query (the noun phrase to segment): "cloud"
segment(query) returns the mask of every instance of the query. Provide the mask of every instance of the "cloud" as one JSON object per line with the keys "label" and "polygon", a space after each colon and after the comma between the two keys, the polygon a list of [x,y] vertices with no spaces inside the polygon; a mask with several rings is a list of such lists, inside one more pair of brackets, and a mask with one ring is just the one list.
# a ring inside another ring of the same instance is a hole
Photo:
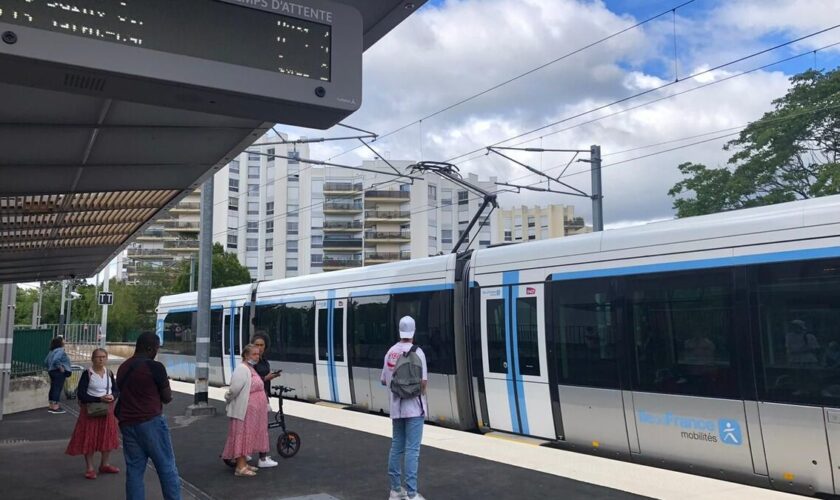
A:
{"label": "cloud", "polygon": [[[588,149],[591,144],[600,144],[604,154],[746,124],[770,109],[772,100],[786,93],[789,76],[772,68],[588,124],[583,123],[656,98],[731,76],[737,72],[789,54],[784,52],[677,83],[664,90],[572,120],[567,118],[644,90],[655,88],[673,80],[673,24],[669,16],[539,70],[519,80],[377,141],[374,146],[386,159],[445,160],[555,121],[564,123],[524,138],[530,147]],[[364,57],[364,99],[362,109],[344,122],[381,133],[394,130],[639,21],[633,17],[612,12],[600,1],[550,0],[450,0],[422,8],[369,50]],[[827,19],[839,19],[840,2],[742,0],[722,3],[709,9],[678,14],[679,74],[684,77],[773,44],[766,41],[781,34],[799,35],[822,28]],[[725,164],[729,154],[720,150],[724,139],[603,169],[606,225],[672,217],[672,201],[666,192],[680,179],[676,166],[688,160],[714,166]],[[481,151],[458,161],[463,172],[533,183],[539,179],[508,161]],[[590,221],[590,202],[587,198],[527,192],[500,195],[503,205],[571,204]],[[519,160],[557,175],[572,157],[567,154],[514,153]],[[564,180],[588,193],[590,186],[586,163],[572,163]],[[332,158],[355,144],[327,143],[311,147],[313,158]],[[689,141],[604,157],[605,165],[685,144]],[[334,158],[336,162],[353,165],[374,155],[364,148]],[[294,133],[313,135],[312,131],[290,130]]]}

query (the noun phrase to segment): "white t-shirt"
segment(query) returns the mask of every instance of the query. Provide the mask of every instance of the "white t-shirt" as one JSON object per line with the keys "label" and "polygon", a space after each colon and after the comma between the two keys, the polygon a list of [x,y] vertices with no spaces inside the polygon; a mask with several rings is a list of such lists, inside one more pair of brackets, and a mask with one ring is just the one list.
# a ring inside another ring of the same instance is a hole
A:
{"label": "white t-shirt", "polygon": [[87,391],[87,395],[94,397],[101,397],[112,393],[109,371],[106,369],[104,376],[101,376],[91,369],[89,369],[89,383]]}
{"label": "white t-shirt", "polygon": [[[425,395],[410,399],[401,399],[390,390],[390,384],[396,364],[400,356],[411,349],[413,344],[409,342],[399,342],[390,348],[384,359],[384,364],[381,376],[381,382],[386,388],[391,399],[390,410],[390,415],[392,419],[401,418],[424,417],[428,415],[427,398]],[[428,379],[426,358],[421,348],[417,347],[416,353],[422,362],[422,380],[427,381]]]}

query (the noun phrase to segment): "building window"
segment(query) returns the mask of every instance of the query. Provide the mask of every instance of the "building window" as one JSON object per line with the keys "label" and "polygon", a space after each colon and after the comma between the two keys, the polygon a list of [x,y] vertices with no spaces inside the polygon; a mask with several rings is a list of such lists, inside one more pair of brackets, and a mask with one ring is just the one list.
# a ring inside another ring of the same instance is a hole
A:
{"label": "building window", "polygon": [[275,159],[276,158],[272,155],[275,155],[275,150],[274,148],[270,148],[268,149],[267,150],[267,154],[269,155],[267,161],[269,162],[273,162]]}
{"label": "building window", "polygon": [[505,230],[504,233],[504,241],[512,241],[512,231],[508,230]]}
{"label": "building window", "polygon": [[450,229],[442,229],[441,232],[441,243],[444,244],[452,244],[452,230]]}
{"label": "building window", "polygon": [[528,227],[530,228],[534,228],[535,226],[535,217],[533,216],[528,216],[527,219]]}
{"label": "building window", "polygon": [[461,205],[467,205],[469,200],[468,197],[468,192],[466,191],[458,191],[458,204]]}
{"label": "building window", "polygon": [[258,249],[258,239],[256,238],[246,238],[246,251],[257,251]]}
{"label": "building window", "polygon": [[296,258],[287,258],[286,261],[286,269],[289,271],[297,271],[298,269],[298,259]]}
{"label": "building window", "polygon": [[274,202],[267,202],[266,205],[266,215],[274,215]]}
{"label": "building window", "polygon": [[317,235],[313,235],[311,238],[311,247],[314,248],[322,248],[323,246],[323,236]]}
{"label": "building window", "polygon": [[238,192],[239,182],[239,180],[237,179],[230,178],[229,181],[229,191],[234,192]]}
{"label": "building window", "polygon": [[260,186],[259,184],[248,184],[248,194],[251,195],[258,195]]}
{"label": "building window", "polygon": [[248,151],[248,160],[251,161],[259,161],[260,159],[260,154],[256,152]]}
{"label": "building window", "polygon": [[259,222],[257,221],[248,221],[247,223],[247,227],[246,231],[249,233],[257,233],[259,229]]}
{"label": "building window", "polygon": [[288,221],[286,225],[287,227],[287,234],[292,234],[297,235],[299,230],[299,223],[296,221]]}
{"label": "building window", "polygon": [[323,227],[324,219],[322,216],[314,216],[314,214],[311,218],[311,227],[314,229],[320,229]]}
{"label": "building window", "polygon": [[250,215],[258,215],[259,213],[259,204],[256,202],[248,202],[247,205],[247,214]]}
{"label": "building window", "polygon": [[228,234],[227,237],[227,247],[230,249],[236,249],[237,247],[237,235],[235,234]]}
{"label": "building window", "polygon": [[411,185],[409,184],[400,184],[399,190],[402,192],[410,192]]}
{"label": "building window", "polygon": [[230,162],[230,169],[231,173],[239,173],[240,169],[240,164],[238,160],[234,160]]}
{"label": "building window", "polygon": [[287,240],[286,243],[286,250],[289,252],[297,252],[298,250],[298,240],[296,239],[294,240]]}
{"label": "building window", "polygon": [[274,227],[274,220],[270,220],[265,222],[265,232],[268,233],[273,233]]}
{"label": "building window", "polygon": [[443,189],[441,192],[441,206],[445,207],[453,205],[452,204],[452,190],[447,189]]}
{"label": "building window", "polygon": [[248,179],[259,179],[260,175],[259,174],[260,167],[255,165],[249,165],[248,168]]}
{"label": "building window", "polygon": [[287,204],[287,214],[291,216],[297,216],[299,208],[299,204]]}
{"label": "building window", "polygon": [[266,271],[271,270],[273,270],[273,262],[267,262],[269,261],[265,262],[265,266],[264,267]]}
{"label": "building window", "polygon": [[437,186],[433,185],[429,185],[428,188],[428,197],[430,202],[435,202],[437,199]]}
{"label": "building window", "polygon": [[311,257],[311,262],[313,266],[318,265],[316,266],[321,266],[323,262],[323,255],[321,254],[312,254]]}
{"label": "building window", "polygon": [[231,211],[238,211],[239,201],[239,199],[235,197],[230,197],[229,200],[228,209]]}
{"label": "building window", "polygon": [[270,252],[274,250],[273,243],[273,238],[266,238],[265,241],[265,250],[266,252]]}

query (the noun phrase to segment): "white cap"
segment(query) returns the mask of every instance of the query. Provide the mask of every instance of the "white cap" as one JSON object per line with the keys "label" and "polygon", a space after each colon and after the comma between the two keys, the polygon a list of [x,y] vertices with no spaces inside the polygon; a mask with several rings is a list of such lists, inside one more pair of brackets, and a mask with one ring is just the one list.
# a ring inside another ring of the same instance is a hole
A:
{"label": "white cap", "polygon": [[400,338],[405,339],[413,339],[415,331],[415,322],[413,318],[409,316],[405,316],[400,319],[399,326],[399,334]]}

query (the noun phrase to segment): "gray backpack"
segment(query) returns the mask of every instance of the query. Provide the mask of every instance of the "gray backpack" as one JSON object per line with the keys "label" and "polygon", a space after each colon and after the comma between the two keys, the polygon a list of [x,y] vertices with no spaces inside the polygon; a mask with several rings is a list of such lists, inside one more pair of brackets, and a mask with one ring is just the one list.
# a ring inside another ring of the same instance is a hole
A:
{"label": "gray backpack", "polygon": [[418,347],[415,344],[412,348],[399,357],[395,367],[390,385],[391,391],[401,399],[409,399],[417,397],[421,395],[422,371],[422,362],[416,351]]}

